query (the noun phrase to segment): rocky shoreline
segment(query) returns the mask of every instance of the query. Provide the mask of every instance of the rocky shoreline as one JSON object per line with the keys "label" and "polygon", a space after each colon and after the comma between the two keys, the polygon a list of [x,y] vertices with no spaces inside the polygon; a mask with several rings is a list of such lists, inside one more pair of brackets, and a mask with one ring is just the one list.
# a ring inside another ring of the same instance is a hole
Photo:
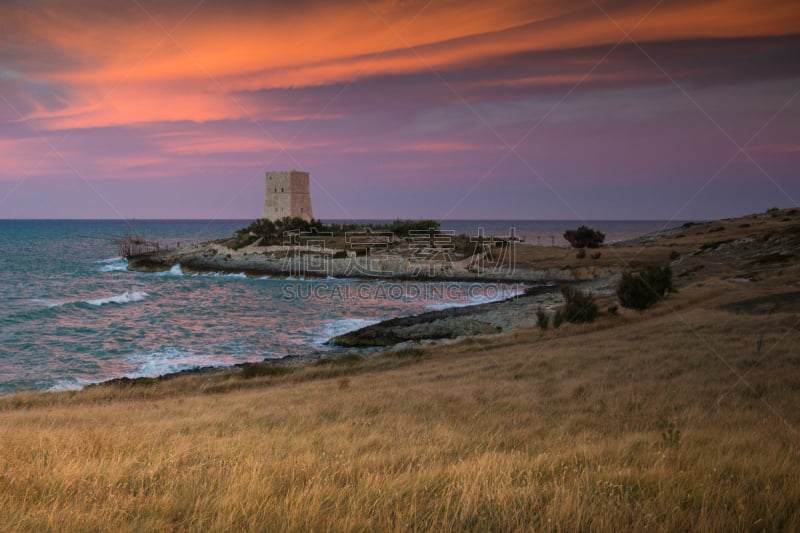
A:
{"label": "rocky shoreline", "polygon": [[523,327],[536,325],[535,312],[539,305],[551,307],[560,303],[562,299],[557,286],[552,285],[529,288],[525,293],[501,301],[432,311],[412,316],[391,319],[334,337],[328,341],[328,345],[344,347],[386,347],[404,343],[457,338],[469,336],[502,333]]}
{"label": "rocky shoreline", "polygon": [[236,251],[216,242],[189,245],[173,249],[149,252],[129,258],[128,270],[144,272],[163,272],[179,265],[184,272],[193,273],[221,272],[226,273],[243,273],[250,276],[343,278],[432,281],[498,282],[506,283],[515,282],[534,284],[557,282],[587,281],[611,277],[619,274],[621,269],[615,266],[593,265],[589,264],[573,267],[533,267],[529,265],[517,265],[513,267],[474,268],[475,257],[457,261],[415,261],[405,256],[365,257],[316,251],[301,250],[290,246],[249,246]]}

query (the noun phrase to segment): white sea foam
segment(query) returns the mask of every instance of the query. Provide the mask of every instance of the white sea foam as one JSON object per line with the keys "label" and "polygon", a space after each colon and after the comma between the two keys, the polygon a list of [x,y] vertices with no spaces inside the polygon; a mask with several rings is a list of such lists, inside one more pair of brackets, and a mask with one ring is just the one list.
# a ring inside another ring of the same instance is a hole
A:
{"label": "white sea foam", "polygon": [[128,267],[128,261],[121,257],[115,257],[107,259],[96,261],[96,263],[103,265],[98,269],[102,272],[127,271]]}
{"label": "white sea foam", "polygon": [[97,380],[90,380],[79,378],[69,378],[64,378],[56,379],[52,385],[46,390],[50,392],[69,391],[80,390],[89,385],[101,382]]}
{"label": "white sea foam", "polygon": [[502,288],[496,291],[488,291],[484,294],[479,294],[469,297],[466,305],[477,305],[479,304],[500,301],[521,295],[525,292],[524,288],[516,287],[512,288]]}
{"label": "white sea foam", "polygon": [[129,292],[127,291],[122,294],[104,298],[85,300],[85,303],[92,305],[99,306],[107,304],[123,304],[145,300],[148,296],[148,293],[141,291],[133,291]]}
{"label": "white sea foam", "polygon": [[210,273],[203,273],[193,274],[193,276],[202,277],[213,277],[234,278],[247,278],[247,275],[244,273],[224,273],[212,272]]}
{"label": "white sea foam", "polygon": [[63,305],[66,302],[52,301],[54,300],[42,299],[37,298],[35,299],[31,299],[30,301],[35,304],[42,305],[49,308],[56,307]]}
{"label": "white sea foam", "polygon": [[183,276],[184,274],[180,265],[181,264],[175,264],[167,271],[158,272],[152,275],[159,276]]}
{"label": "white sea foam", "polygon": [[453,308],[471,306],[500,301],[515,297],[524,293],[524,288],[515,287],[510,289],[506,287],[495,290],[488,290],[480,294],[471,294],[467,299],[448,302],[444,302],[428,305],[423,308],[427,311],[441,310]]}
{"label": "white sea foam", "polygon": [[[224,273],[214,272],[192,273],[184,273],[180,264],[173,265],[169,271],[160,272],[155,275],[164,276],[175,276],[198,277],[230,278],[247,278],[246,274],[242,272],[238,273]],[[269,279],[269,276],[258,279]]]}
{"label": "white sea foam", "polygon": [[324,343],[330,338],[363,328],[380,322],[380,319],[346,318],[327,322],[322,325],[322,338],[315,340],[315,344],[319,345]]}
{"label": "white sea foam", "polygon": [[58,307],[70,304],[80,303],[84,303],[96,306],[101,306],[107,304],[123,304],[145,300],[149,296],[147,292],[140,291],[125,291],[123,294],[102,298],[85,300],[65,301],[57,301],[45,299],[31,299],[30,301],[35,304],[42,305],[49,308]]}
{"label": "white sea foam", "polygon": [[135,354],[127,357],[123,360],[135,368],[125,376],[130,378],[143,377],[154,377],[202,367],[213,366],[219,367],[232,365],[236,362],[220,356],[197,354],[191,351],[173,347],[169,347],[161,350],[157,350],[143,354]]}

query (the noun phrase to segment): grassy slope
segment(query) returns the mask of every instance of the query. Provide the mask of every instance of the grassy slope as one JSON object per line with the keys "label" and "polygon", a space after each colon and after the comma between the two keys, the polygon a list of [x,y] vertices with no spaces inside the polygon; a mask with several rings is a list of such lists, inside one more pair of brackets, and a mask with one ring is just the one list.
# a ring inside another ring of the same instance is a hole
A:
{"label": "grassy slope", "polygon": [[738,314],[720,309],[723,304],[796,289],[800,278],[796,261],[760,270],[756,284],[695,275],[685,277],[681,291],[642,315],[625,311],[587,326],[568,325],[546,332],[534,329],[452,345],[296,369],[282,375],[245,378],[235,373],[194,376],[150,384],[92,388],[79,392],[0,398],[0,529],[72,531],[102,530],[427,530],[592,529],[613,531],[649,528],[673,530],[800,530],[800,358],[796,355],[800,334],[797,309],[785,306],[775,311]]}

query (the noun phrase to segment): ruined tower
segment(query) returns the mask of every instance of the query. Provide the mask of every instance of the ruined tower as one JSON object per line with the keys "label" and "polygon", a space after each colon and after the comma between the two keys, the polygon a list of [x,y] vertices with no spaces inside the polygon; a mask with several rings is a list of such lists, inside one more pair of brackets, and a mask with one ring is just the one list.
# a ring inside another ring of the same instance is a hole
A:
{"label": "ruined tower", "polygon": [[298,217],[307,220],[313,219],[313,213],[311,203],[309,179],[309,173],[295,170],[289,171],[270,171],[266,173],[266,191],[262,218],[276,220],[285,217]]}

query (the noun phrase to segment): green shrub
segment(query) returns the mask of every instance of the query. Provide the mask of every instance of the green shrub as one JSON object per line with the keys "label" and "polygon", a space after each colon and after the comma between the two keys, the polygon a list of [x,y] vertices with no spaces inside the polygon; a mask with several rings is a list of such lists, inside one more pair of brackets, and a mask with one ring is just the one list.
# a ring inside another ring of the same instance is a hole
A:
{"label": "green shrub", "polygon": [[564,310],[564,319],[569,322],[574,323],[580,323],[591,322],[599,315],[599,309],[594,297],[591,293],[585,292],[570,286],[562,286],[561,290],[566,302]]}
{"label": "green shrub", "polygon": [[643,310],[648,308],[664,297],[667,292],[675,292],[672,280],[672,272],[669,266],[663,267],[649,267],[641,271],[624,273],[616,291],[620,304],[625,307],[639,310]]}
{"label": "green shrub", "polygon": [[547,330],[549,326],[549,317],[547,313],[543,307],[539,306],[536,311],[537,325],[543,330]]}
{"label": "green shrub", "polygon": [[314,230],[319,231],[323,229],[323,225],[320,221],[316,220],[307,221],[298,217],[286,217],[277,220],[259,219],[254,221],[247,227],[236,231],[234,235],[235,242],[230,246],[234,249],[238,249],[244,246],[254,243],[257,239],[262,238],[261,245],[265,246],[270,245],[280,245],[285,243],[287,239],[287,232],[306,233]]}
{"label": "green shrub", "polygon": [[388,355],[398,358],[418,358],[426,356],[427,352],[423,349],[419,348],[401,348],[403,349],[392,350],[388,352]]}
{"label": "green shrub", "polygon": [[356,354],[348,354],[343,356],[327,358],[317,360],[314,364],[318,366],[340,366],[351,367],[360,364],[363,360],[363,356]]}
{"label": "green shrub", "polygon": [[248,379],[263,376],[281,376],[289,373],[292,369],[284,365],[278,365],[267,362],[255,363],[243,366],[241,372],[241,377]]}
{"label": "green shrub", "polygon": [[439,229],[440,223],[434,220],[420,220],[416,221],[412,220],[405,220],[397,219],[391,223],[388,230],[399,236],[407,236],[413,231],[417,232],[424,231],[435,231]]}
{"label": "green shrub", "polygon": [[558,309],[555,313],[553,317],[553,325],[556,329],[560,327],[564,321],[565,320],[565,316],[564,312],[560,309]]}
{"label": "green shrub", "polygon": [[566,240],[575,248],[598,248],[604,241],[605,237],[604,233],[584,225],[583,225],[574,230],[567,230],[563,235]]}

